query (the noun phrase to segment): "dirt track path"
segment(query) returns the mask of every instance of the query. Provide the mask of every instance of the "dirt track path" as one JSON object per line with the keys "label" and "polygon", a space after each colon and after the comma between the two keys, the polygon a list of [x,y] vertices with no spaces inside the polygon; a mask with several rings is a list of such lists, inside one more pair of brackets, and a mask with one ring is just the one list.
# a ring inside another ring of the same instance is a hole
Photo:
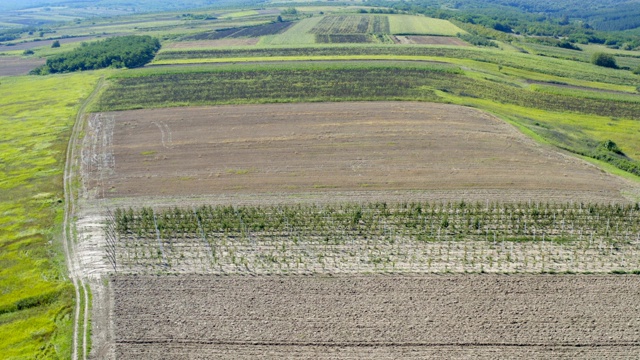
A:
{"label": "dirt track path", "polygon": [[[76,243],[73,230],[76,210],[75,199],[73,184],[76,176],[75,171],[78,160],[76,153],[79,143],[78,137],[82,130],[87,106],[97,95],[105,80],[101,78],[94,90],[81,106],[77,115],[67,148],[63,182],[65,203],[62,239],[70,278],[75,288],[75,307],[73,341],[72,359],[87,358],[88,347],[87,332],[90,305],[87,282],[82,276],[79,259],[76,250]],[[81,325],[80,320],[81,313],[84,317]],[[81,345],[78,337],[82,336]]]}

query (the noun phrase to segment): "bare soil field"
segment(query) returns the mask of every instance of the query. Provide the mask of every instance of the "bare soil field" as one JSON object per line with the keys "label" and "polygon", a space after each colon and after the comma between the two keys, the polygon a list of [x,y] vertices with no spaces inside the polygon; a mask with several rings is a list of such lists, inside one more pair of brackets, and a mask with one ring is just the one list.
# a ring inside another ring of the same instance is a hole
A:
{"label": "bare soil field", "polygon": [[[51,46],[55,40],[37,40],[39,41],[34,41],[19,43],[12,45],[0,45],[0,52],[2,51],[23,50],[32,49],[43,46]],[[89,36],[73,37],[57,39],[62,45],[72,43],[84,41],[88,41],[100,38],[105,38],[118,35],[119,34],[110,34],[112,35],[96,36]]]}
{"label": "bare soil field", "polygon": [[45,64],[45,59],[39,59],[35,58],[31,59],[27,59],[19,57],[4,57],[0,56],[0,76],[9,76],[26,75],[32,70],[41,65]]}
{"label": "bare soil field", "polygon": [[90,197],[105,198],[141,197],[234,196],[261,194],[277,198],[289,194],[308,194],[322,197],[356,193],[371,194],[378,191],[405,198],[431,192],[464,194],[467,201],[474,194],[493,194],[494,199],[507,201],[505,195],[520,201],[519,192],[538,201],[596,201],[600,202],[627,201],[620,191],[635,191],[632,184],[617,177],[609,175],[582,161],[535,143],[504,122],[478,110],[445,104],[380,102],[345,103],[283,104],[157,109],[94,114],[88,126],[83,152],[84,185]]}
{"label": "bare soil field", "polygon": [[636,358],[640,355],[640,294],[637,290],[640,280],[637,276],[612,276],[574,275],[543,276],[467,275],[314,277],[296,276],[253,277],[245,276],[191,276],[115,276],[111,278],[115,352],[118,359],[278,359],[285,358],[330,359],[363,358],[372,359],[413,358],[417,359],[502,358],[546,359],[551,358],[611,359]]}
{"label": "bare soil field", "polygon": [[401,44],[411,44],[434,45],[441,45],[464,46],[469,46],[469,44],[455,37],[437,36],[402,36],[398,35],[393,37],[395,42]]}
{"label": "bare soil field", "polygon": [[184,49],[194,49],[213,48],[233,46],[245,46],[256,45],[260,39],[258,38],[223,38],[225,39],[209,40],[193,41],[189,41],[177,42],[169,44],[163,46],[163,49],[167,50]]}

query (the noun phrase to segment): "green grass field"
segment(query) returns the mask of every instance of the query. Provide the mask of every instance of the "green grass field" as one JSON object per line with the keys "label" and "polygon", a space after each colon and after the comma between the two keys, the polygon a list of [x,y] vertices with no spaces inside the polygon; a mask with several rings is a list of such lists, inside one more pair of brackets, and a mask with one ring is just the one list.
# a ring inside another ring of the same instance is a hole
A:
{"label": "green grass field", "polygon": [[578,46],[582,48],[582,51],[573,50],[533,43],[520,44],[521,46],[531,53],[555,58],[566,59],[590,63],[594,53],[599,52],[603,52],[611,54],[616,58],[616,62],[618,66],[634,69],[640,66],[640,52],[633,52],[629,51],[623,52],[619,50],[612,49],[599,45],[585,45],[579,44]]}
{"label": "green grass field", "polygon": [[254,10],[244,10],[246,11],[242,11],[227,13],[222,15],[222,17],[227,18],[238,18],[250,16],[254,15],[258,15],[258,12]]}
{"label": "green grass field", "polygon": [[0,222],[0,351],[2,359],[27,359],[40,358],[65,359],[70,357],[73,307],[73,288],[66,277],[66,266],[59,240],[60,227],[63,211],[62,176],[66,144],[80,103],[92,90],[97,80],[96,74],[75,74],[47,77],[13,77],[0,79],[0,97],[3,105],[0,114]]}
{"label": "green grass field", "polygon": [[388,15],[391,34],[429,35],[433,35],[454,36],[459,33],[466,33],[466,32],[448,21],[420,16],[396,15]]}

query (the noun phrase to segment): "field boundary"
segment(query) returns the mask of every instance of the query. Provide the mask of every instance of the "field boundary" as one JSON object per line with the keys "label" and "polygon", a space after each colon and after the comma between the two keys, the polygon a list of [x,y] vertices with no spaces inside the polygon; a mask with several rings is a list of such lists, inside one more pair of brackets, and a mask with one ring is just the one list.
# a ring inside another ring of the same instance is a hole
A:
{"label": "field boundary", "polygon": [[[102,77],[91,94],[82,104],[78,111],[67,148],[63,179],[65,205],[64,209],[63,228],[62,238],[69,274],[75,290],[75,303],[72,359],[87,359],[88,347],[88,330],[90,302],[88,286],[81,274],[80,264],[76,252],[76,245],[77,241],[75,227],[76,206],[75,202],[76,198],[74,194],[75,186],[75,175],[77,157],[76,152],[79,136],[84,126],[84,120],[88,106],[97,96],[104,83],[104,77]],[[81,345],[78,337],[82,336]],[[82,324],[79,323],[82,316]]]}

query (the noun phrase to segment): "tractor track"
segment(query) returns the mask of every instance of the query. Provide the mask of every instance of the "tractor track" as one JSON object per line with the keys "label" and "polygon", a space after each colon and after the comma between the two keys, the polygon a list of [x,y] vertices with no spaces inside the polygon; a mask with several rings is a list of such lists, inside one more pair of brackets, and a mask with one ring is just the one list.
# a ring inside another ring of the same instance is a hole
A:
{"label": "tractor track", "polygon": [[[87,359],[88,345],[87,333],[90,304],[88,291],[89,287],[80,269],[80,262],[76,250],[74,226],[74,220],[76,212],[75,197],[73,190],[73,183],[76,176],[75,169],[78,162],[76,152],[79,142],[78,138],[83,128],[86,108],[95,98],[104,84],[104,78],[101,78],[92,92],[79,108],[67,148],[63,179],[64,195],[65,201],[62,240],[70,278],[75,290],[75,308],[72,355],[71,359]],[[83,320],[81,325],[80,318],[83,313]]]}

